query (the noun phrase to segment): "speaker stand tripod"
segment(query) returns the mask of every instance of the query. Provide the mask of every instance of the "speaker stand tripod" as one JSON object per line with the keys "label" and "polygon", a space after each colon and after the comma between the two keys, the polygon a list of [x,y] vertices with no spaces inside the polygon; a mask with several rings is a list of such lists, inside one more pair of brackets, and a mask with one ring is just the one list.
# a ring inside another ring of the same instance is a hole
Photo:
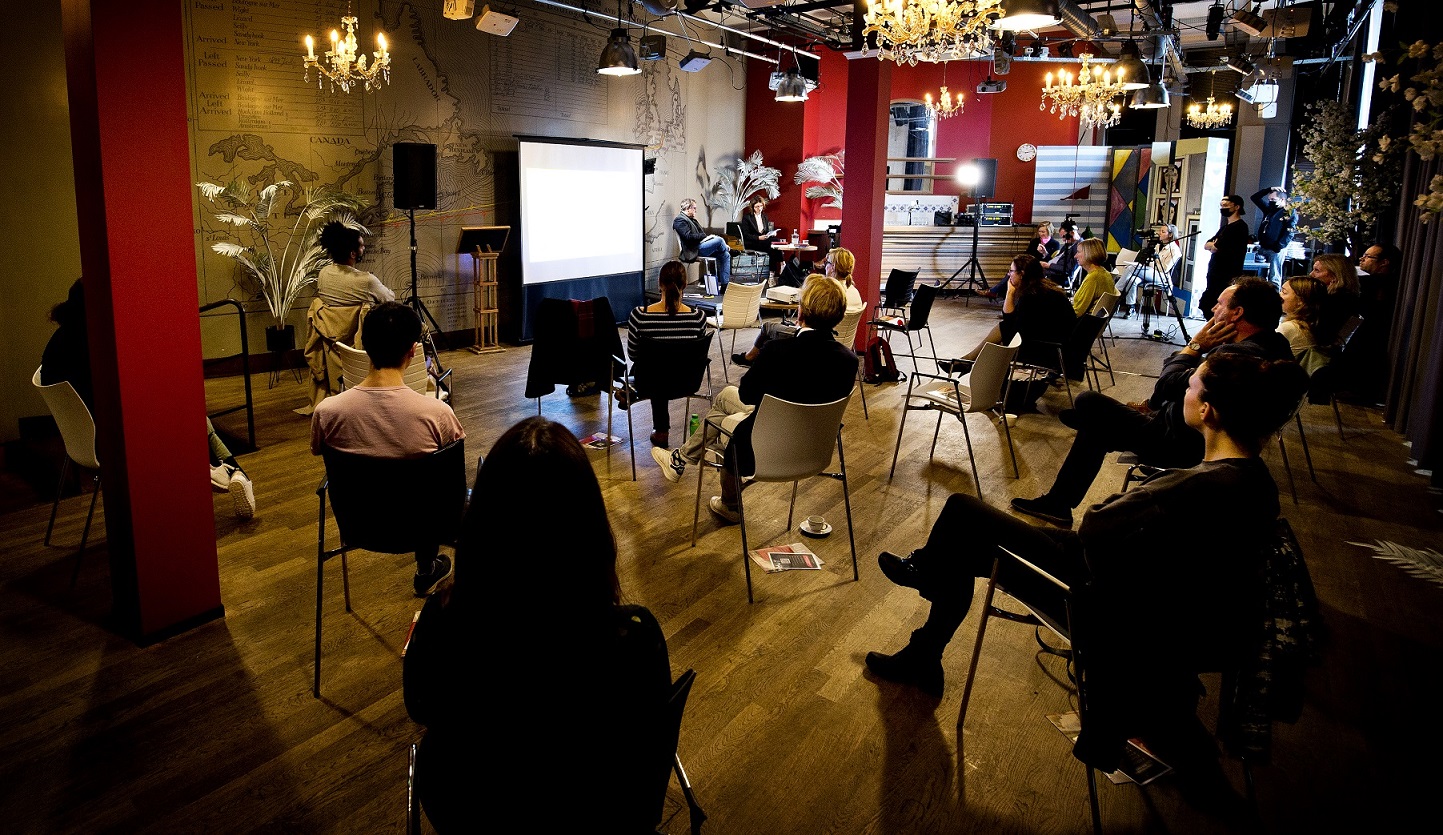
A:
{"label": "speaker stand tripod", "polygon": [[[415,209],[411,207],[408,211],[409,219],[411,284],[410,297],[407,302],[413,309],[422,324],[422,345],[429,372],[434,379],[441,380],[445,372],[441,365],[435,342],[439,340],[445,346],[445,338],[437,321],[418,294],[417,246],[415,215]],[[446,393],[449,400],[449,385],[446,385]]]}
{"label": "speaker stand tripod", "polygon": [[969,273],[962,286],[955,291],[966,296],[970,307],[970,295],[979,295],[990,287],[977,256],[980,229],[981,213],[979,198],[978,208],[973,214],[971,253],[969,259],[952,274],[948,279],[938,286],[939,292],[943,291],[965,271]]}

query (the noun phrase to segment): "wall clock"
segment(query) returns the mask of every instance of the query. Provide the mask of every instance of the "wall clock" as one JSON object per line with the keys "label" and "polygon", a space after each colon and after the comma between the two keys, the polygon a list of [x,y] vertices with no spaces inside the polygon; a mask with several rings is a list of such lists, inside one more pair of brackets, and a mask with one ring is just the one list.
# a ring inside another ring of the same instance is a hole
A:
{"label": "wall clock", "polygon": [[1036,158],[1037,148],[1032,143],[1023,143],[1016,149],[1016,155],[1019,160],[1025,162],[1029,162]]}

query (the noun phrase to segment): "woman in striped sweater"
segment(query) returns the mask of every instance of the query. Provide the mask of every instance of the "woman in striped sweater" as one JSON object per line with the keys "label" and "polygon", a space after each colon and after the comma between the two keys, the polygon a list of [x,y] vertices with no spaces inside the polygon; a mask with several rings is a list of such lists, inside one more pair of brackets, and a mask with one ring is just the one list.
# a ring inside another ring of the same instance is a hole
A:
{"label": "woman in striped sweater", "polygon": [[[659,284],[662,298],[659,302],[634,308],[628,319],[627,351],[634,364],[638,359],[642,335],[656,340],[683,340],[696,338],[705,331],[707,324],[706,312],[699,308],[692,308],[682,303],[682,295],[686,282],[685,268],[678,260],[665,263],[660,271]],[[670,425],[669,400],[654,398],[651,402],[653,417],[653,430],[649,439],[654,446],[669,448],[669,429]]]}

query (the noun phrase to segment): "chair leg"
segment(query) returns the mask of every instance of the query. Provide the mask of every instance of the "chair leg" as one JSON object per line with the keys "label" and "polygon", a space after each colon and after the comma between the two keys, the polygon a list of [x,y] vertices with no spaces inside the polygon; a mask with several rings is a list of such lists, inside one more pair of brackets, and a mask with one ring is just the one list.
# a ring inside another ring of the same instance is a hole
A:
{"label": "chair leg", "polygon": [[340,556],[342,566],[343,580],[343,593],[345,604],[345,609],[347,613],[351,613],[352,609],[349,588],[347,554],[343,551]]}
{"label": "chair leg", "polygon": [[786,527],[789,532],[793,524],[795,503],[799,482],[794,481],[791,493],[789,505],[788,518]]}
{"label": "chair leg", "polygon": [[699,430],[703,433],[703,439],[701,457],[698,463],[696,499],[695,503],[691,547],[695,548],[696,544],[699,521],[700,498],[702,491],[702,480],[704,472],[707,467],[707,441],[708,424],[703,423]]}
{"label": "chair leg", "polygon": [[1334,412],[1336,422],[1340,438],[1340,440],[1346,440],[1337,399],[1334,397],[1330,397],[1332,408]]}
{"label": "chair leg", "polygon": [[101,478],[98,473],[93,480],[93,489],[92,498],[83,531],[73,570],[71,584],[72,588],[77,584],[82,562],[96,503],[101,491]]}
{"label": "chair leg", "polygon": [[1020,472],[1015,454],[1015,448],[1011,437],[1008,416],[1004,406],[1000,411],[1000,418],[1003,425],[1009,449],[1010,456],[1014,467],[1014,478],[1020,478]]}
{"label": "chair leg", "polygon": [[[746,528],[746,520],[744,506],[744,485],[739,484],[737,490],[737,499],[742,553],[747,589],[748,603],[753,604],[754,600],[749,551]],[[731,456],[734,473],[739,471],[736,465],[734,445],[728,444],[727,455]]]}
{"label": "chair leg", "polygon": [[[628,436],[630,452],[632,480],[636,482],[636,461],[634,445],[634,431],[633,420],[630,408],[625,409],[627,414],[628,426]],[[634,406],[635,402],[628,405]]]}
{"label": "chair leg", "polygon": [[[958,418],[962,425],[964,432],[964,438],[968,448],[969,460],[976,485],[978,498],[982,499],[982,490],[979,476],[975,461],[975,457],[972,444],[970,440],[970,432],[967,425],[966,417],[966,413],[959,413]],[[940,423],[940,412],[939,414],[939,425]]]}
{"label": "chair leg", "polygon": [[929,454],[929,460],[935,457],[935,448],[940,431],[940,427],[943,416],[943,412],[939,410],[937,416],[937,422],[934,428],[934,433]]}
{"label": "chair leg", "polygon": [[904,405],[903,410],[899,424],[897,438],[894,448],[894,454],[889,472],[889,481],[891,481],[895,474],[895,468],[900,448],[900,444],[907,414],[910,411],[904,399]]}
{"label": "chair leg", "polygon": [[1315,484],[1317,481],[1316,476],[1308,444],[1299,413],[1295,413],[1295,419],[1299,433],[1301,442],[1310,474],[1311,479]]}
{"label": "chair leg", "polygon": [[864,411],[864,419],[869,420],[869,416],[865,392],[865,385],[862,376],[862,365],[859,360],[857,374],[857,387],[861,394],[861,398]]}
{"label": "chair leg", "polygon": [[1070,384],[1070,377],[1065,366],[1065,362],[1061,348],[1059,347],[1057,352],[1059,361],[1058,363],[1067,391],[1070,405],[1075,407],[1075,401]]}
{"label": "chair leg", "polygon": [[422,831],[421,820],[421,811],[416,781],[416,765],[418,746],[413,742],[409,748],[407,779],[407,835],[421,835]]}
{"label": "chair leg", "polygon": [[957,723],[959,741],[969,704],[977,667],[988,621],[990,617],[1000,563],[1000,559],[995,559],[987,586],[980,617],[978,631],[963,693]]}
{"label": "chair leg", "polygon": [[1286,449],[1285,443],[1280,432],[1278,436],[1278,441],[1282,462],[1288,477],[1293,500],[1295,505],[1298,505],[1298,500],[1295,481],[1291,469]]}
{"label": "chair leg", "polygon": [[851,509],[848,483],[841,437],[841,431],[839,426],[837,441],[838,460],[844,494],[844,504],[848,525],[849,541],[854,571],[854,581],[859,581],[859,574]]}
{"label": "chair leg", "polygon": [[318,698],[321,673],[321,663],[323,572],[325,559],[325,495],[321,492],[318,526],[318,543],[317,560],[315,622],[313,697]]}
{"label": "chair leg", "polygon": [[1090,806],[1094,835],[1102,835],[1103,831],[1097,789],[1095,770],[1088,765],[1086,769]]}
{"label": "chair leg", "polygon": [[68,454],[63,454],[59,477],[57,482],[51,516],[43,542],[46,546],[50,545],[54,524],[58,509],[58,504],[65,482],[70,461]]}
{"label": "chair leg", "polygon": [[[934,365],[939,364],[940,361],[935,348],[935,342],[929,325],[925,327],[928,337],[934,362]],[[919,337],[919,344],[920,342],[920,335]]]}
{"label": "chair leg", "polygon": [[702,825],[707,817],[696,798],[682,763],[678,755],[674,754],[673,768],[676,774],[689,810],[691,835],[700,835]]}

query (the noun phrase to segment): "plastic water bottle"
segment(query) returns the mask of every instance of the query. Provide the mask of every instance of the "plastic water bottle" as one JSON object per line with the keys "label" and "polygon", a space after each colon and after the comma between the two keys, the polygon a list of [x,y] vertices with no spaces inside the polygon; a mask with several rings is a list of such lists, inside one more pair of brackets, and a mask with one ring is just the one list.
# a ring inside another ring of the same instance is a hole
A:
{"label": "plastic water bottle", "polygon": [[791,238],[791,244],[794,246],[800,246],[800,239],[798,231],[793,231]]}
{"label": "plastic water bottle", "polygon": [[699,427],[700,421],[698,413],[691,413],[689,420],[689,427],[688,436],[695,434]]}

